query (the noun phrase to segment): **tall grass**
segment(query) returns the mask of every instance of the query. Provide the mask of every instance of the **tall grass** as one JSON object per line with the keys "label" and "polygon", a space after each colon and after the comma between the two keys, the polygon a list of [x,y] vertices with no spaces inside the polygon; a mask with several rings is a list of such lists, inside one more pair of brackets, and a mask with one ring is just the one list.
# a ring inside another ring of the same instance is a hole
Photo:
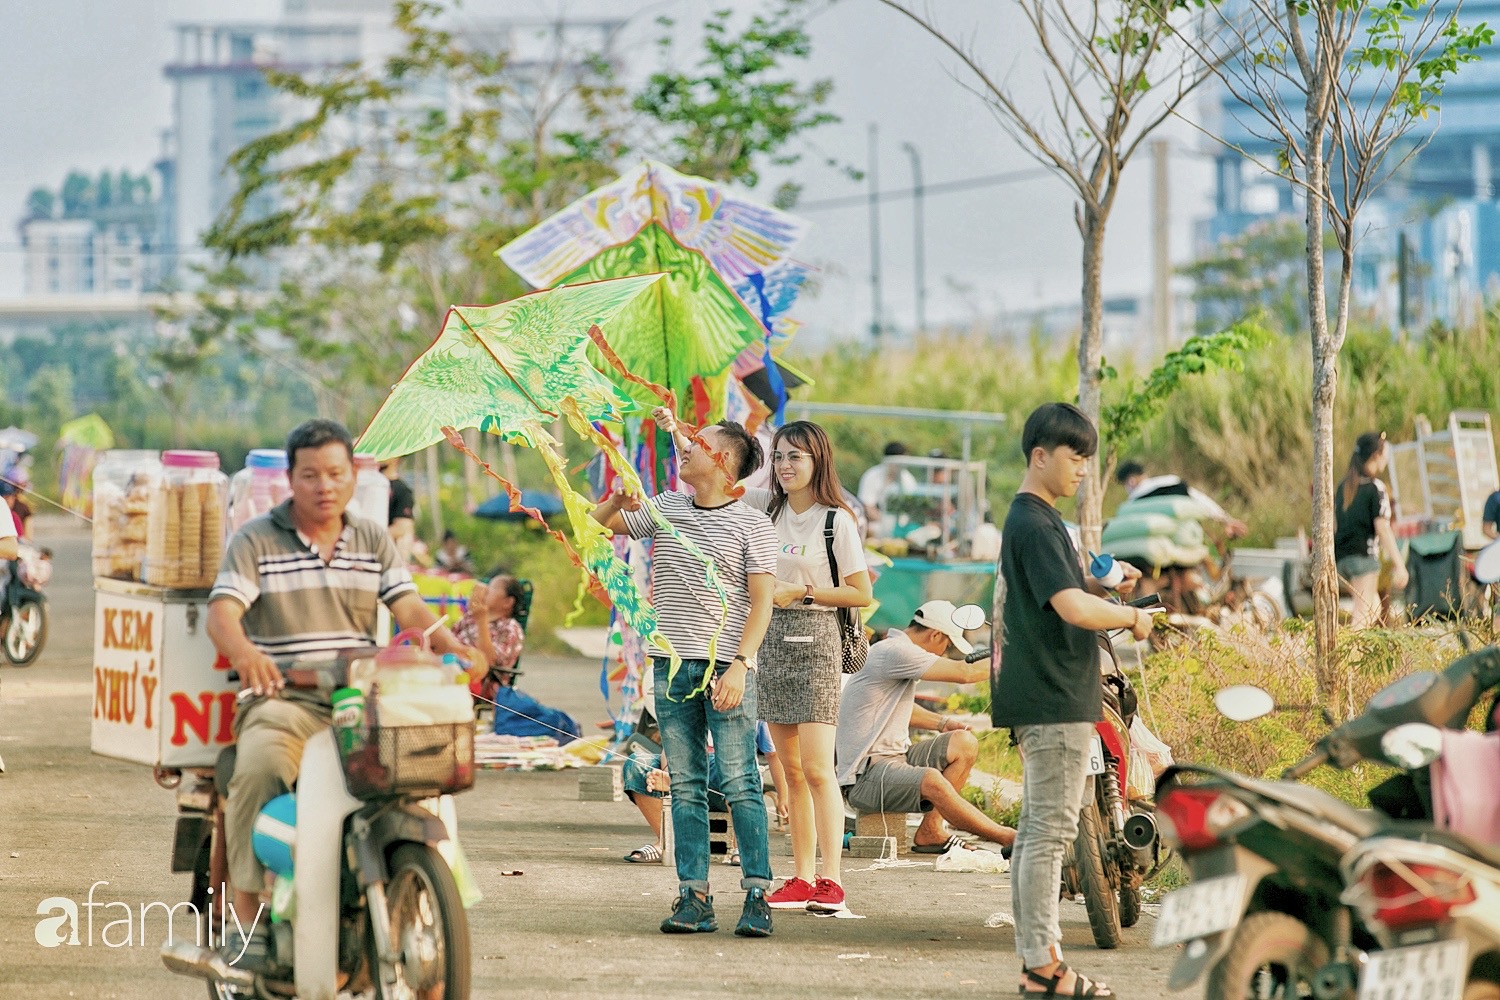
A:
{"label": "tall grass", "polygon": [[[1331,728],[1314,708],[1319,698],[1312,666],[1313,641],[1310,623],[1293,621],[1270,633],[1237,628],[1221,634],[1204,629],[1169,649],[1147,657],[1138,684],[1144,721],[1172,748],[1175,760],[1223,768],[1251,776],[1272,777],[1310,752],[1312,745]],[[1342,633],[1338,657],[1346,672],[1342,684],[1344,703],[1334,707],[1335,714],[1347,718],[1359,712],[1374,693],[1399,677],[1421,670],[1440,671],[1463,652],[1457,637],[1447,632],[1411,628]],[[1357,806],[1365,806],[1368,789],[1393,772],[1375,764],[1361,764],[1345,772],[1326,766],[1312,773],[1305,781]],[[1280,708],[1263,719],[1238,724],[1221,716],[1213,706],[1214,693],[1235,684],[1253,684],[1269,691]]]}
{"label": "tall grass", "polygon": [[[1122,443],[1121,457],[1140,457],[1154,471],[1175,472],[1214,495],[1252,528],[1249,544],[1267,545],[1311,522],[1311,352],[1305,337],[1279,337],[1249,359],[1243,372],[1216,371],[1191,378],[1136,441]],[[1002,513],[1025,470],[1017,439],[1026,416],[1040,402],[1076,399],[1076,355],[1070,347],[1036,338],[1022,343],[1000,342],[980,335],[933,335],[879,348],[841,346],[793,360],[817,381],[807,396],[820,400],[887,406],[977,410],[1006,414],[1004,428],[975,431],[972,454],[989,462],[991,503]],[[1418,339],[1402,340],[1370,327],[1352,330],[1343,354],[1338,395],[1336,456],[1347,455],[1356,435],[1373,428],[1385,430],[1394,441],[1410,440],[1418,413],[1439,427],[1453,409],[1484,409],[1500,421],[1500,310],[1497,306],[1464,330],[1435,327]],[[960,453],[963,429],[956,423],[829,417],[819,419],[831,434],[846,485],[876,461],[886,440],[901,440],[914,455],[938,448],[952,457]],[[1123,367],[1121,381],[1105,384],[1106,400],[1119,395],[1132,373]],[[1105,499],[1108,512],[1119,492]]]}

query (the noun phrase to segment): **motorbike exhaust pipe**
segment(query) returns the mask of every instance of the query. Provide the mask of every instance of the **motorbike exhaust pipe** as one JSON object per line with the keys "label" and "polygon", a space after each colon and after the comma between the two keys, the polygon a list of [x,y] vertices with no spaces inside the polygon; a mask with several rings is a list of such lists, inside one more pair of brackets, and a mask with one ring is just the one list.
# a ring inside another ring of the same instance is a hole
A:
{"label": "motorbike exhaust pipe", "polygon": [[1122,836],[1126,844],[1132,851],[1139,866],[1149,868],[1154,864],[1154,848],[1158,835],[1158,828],[1153,815],[1145,812],[1136,812],[1126,818],[1122,831]]}
{"label": "motorbike exhaust pipe", "polygon": [[181,942],[169,942],[162,947],[161,958],[165,967],[173,973],[218,982],[250,992],[255,990],[256,973],[229,964],[216,950],[185,941]]}

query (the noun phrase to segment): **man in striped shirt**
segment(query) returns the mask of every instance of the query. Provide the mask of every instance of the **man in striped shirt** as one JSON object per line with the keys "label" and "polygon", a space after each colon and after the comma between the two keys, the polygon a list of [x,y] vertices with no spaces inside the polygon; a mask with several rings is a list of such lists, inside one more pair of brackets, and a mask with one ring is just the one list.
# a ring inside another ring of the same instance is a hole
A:
{"label": "man in striped shirt", "polygon": [[[703,447],[691,443],[681,451],[680,477],[695,493],[666,492],[648,500],[615,494],[599,505],[592,516],[615,533],[653,539],[651,599],[659,614],[658,628],[683,658],[677,675],[669,677],[669,660],[654,659],[654,684],[663,751],[671,763],[672,818],[680,893],[672,912],[660,926],[664,934],[716,931],[708,878],[709,845],[706,738],[710,732],[740,851],[746,901],[735,934],[750,937],[768,937],[773,929],[765,895],[771,884],[766,816],[756,755],[756,692],[746,675],[770,622],[778,549],[776,533],[766,515],[729,495],[733,484],[715,461],[715,454],[742,480],[761,465],[760,447],[739,424],[728,421],[702,430]],[[726,608],[708,580],[705,562],[681,540],[685,539],[711,560],[728,599]],[[676,529],[676,535],[659,529],[661,519]]]}
{"label": "man in striped shirt", "polygon": [[[268,514],[249,521],[231,539],[210,597],[206,629],[215,646],[241,678],[243,698],[234,721],[238,751],[226,807],[226,849],[236,911],[241,915],[258,914],[266,873],[251,849],[252,824],[263,806],[295,781],[305,740],[331,723],[328,700],[315,692],[284,690],[284,680],[272,657],[309,656],[376,644],[377,603],[385,603],[401,628],[427,628],[437,620],[420,597],[389,536],[378,524],[345,514],[355,488],[352,437],[342,425],[328,420],[310,420],[296,427],[286,440],[291,497]],[[478,662],[445,626],[433,635],[432,648]],[[258,948],[245,953],[253,964]]]}

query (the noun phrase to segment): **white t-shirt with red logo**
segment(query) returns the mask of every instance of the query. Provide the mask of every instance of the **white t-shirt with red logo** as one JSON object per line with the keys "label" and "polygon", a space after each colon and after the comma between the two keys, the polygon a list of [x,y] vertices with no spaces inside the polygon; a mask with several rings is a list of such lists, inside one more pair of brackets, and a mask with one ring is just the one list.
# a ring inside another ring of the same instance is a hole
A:
{"label": "white t-shirt with red logo", "polygon": [[[773,524],[778,538],[777,580],[785,582],[824,588],[842,586],[845,578],[868,569],[860,533],[854,518],[844,509],[815,504],[800,514],[784,504]],[[829,564],[825,529],[827,513],[835,509],[833,549],[841,579],[834,580]],[[769,490],[747,489],[743,498],[746,503],[767,512],[773,495]],[[793,608],[831,611],[837,609],[823,604],[803,605],[797,604]]]}

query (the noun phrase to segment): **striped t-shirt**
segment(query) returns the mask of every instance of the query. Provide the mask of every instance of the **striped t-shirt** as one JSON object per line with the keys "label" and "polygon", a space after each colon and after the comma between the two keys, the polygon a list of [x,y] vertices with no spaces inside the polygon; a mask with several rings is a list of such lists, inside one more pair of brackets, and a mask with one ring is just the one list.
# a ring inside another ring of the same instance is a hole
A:
{"label": "striped t-shirt", "polygon": [[725,617],[714,589],[708,584],[705,564],[672,535],[662,531],[646,509],[622,513],[629,534],[636,539],[653,538],[651,600],[658,612],[658,627],[684,659],[707,659],[710,642],[722,619],[723,628],[718,637],[717,660],[729,661],[737,651],[750,611],[748,577],[753,574],[776,574],[778,543],[774,528],[766,515],[737,500],[716,508],[696,507],[692,495],[667,491],[647,501],[685,538],[695,544],[713,563],[728,597],[728,613]]}
{"label": "striped t-shirt", "polygon": [[377,602],[389,604],[416,589],[389,536],[378,523],[344,514],[344,527],[327,565],[292,523],[290,499],[240,528],[230,540],[209,600],[232,599],[245,608],[243,624],[251,642],[272,657],[300,656],[374,644],[376,636]]}

